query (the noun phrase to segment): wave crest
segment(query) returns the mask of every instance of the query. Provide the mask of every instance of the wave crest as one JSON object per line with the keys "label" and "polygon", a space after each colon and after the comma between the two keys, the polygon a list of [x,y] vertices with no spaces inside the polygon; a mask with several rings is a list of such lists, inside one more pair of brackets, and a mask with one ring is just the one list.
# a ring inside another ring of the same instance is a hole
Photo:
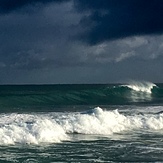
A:
{"label": "wave crest", "polygon": [[17,143],[24,144],[31,144],[52,143],[56,143],[71,139],[71,135],[76,133],[80,134],[91,135],[113,135],[116,133],[130,132],[141,131],[149,131],[151,132],[156,131],[161,132],[163,128],[163,114],[138,114],[130,115],[122,113],[117,110],[108,111],[103,109],[98,106],[90,111],[83,113],[74,113],[76,112],[68,113],[53,113],[33,115],[24,114],[20,114],[0,115],[0,145],[17,144]]}
{"label": "wave crest", "polygon": [[137,92],[142,92],[151,94],[152,93],[152,89],[155,87],[157,87],[156,84],[149,82],[139,82],[134,81],[130,82],[130,83],[126,85],[122,85],[123,87],[127,87]]}

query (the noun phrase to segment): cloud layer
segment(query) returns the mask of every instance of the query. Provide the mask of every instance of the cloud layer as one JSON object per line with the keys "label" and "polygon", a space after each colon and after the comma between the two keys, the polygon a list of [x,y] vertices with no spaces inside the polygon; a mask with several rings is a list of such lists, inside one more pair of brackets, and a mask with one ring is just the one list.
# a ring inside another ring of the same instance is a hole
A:
{"label": "cloud layer", "polygon": [[163,81],[163,77],[160,75],[163,71],[162,65],[163,61],[163,17],[162,13],[163,9],[163,3],[161,0],[151,1],[153,0],[145,1],[136,0],[130,1],[121,1],[116,0],[112,1],[102,0],[73,0],[70,1],[66,0],[47,0],[49,1],[39,0],[35,1],[29,0],[22,1],[0,0],[0,74],[1,76],[0,83],[96,83],[119,82],[131,79],[149,80],[158,82]]}

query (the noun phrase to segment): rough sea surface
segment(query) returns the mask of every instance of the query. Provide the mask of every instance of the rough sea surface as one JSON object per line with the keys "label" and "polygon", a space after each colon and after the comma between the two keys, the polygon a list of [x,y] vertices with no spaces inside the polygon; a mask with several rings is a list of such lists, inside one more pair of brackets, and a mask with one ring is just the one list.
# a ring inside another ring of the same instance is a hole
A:
{"label": "rough sea surface", "polygon": [[156,84],[148,82],[132,82],[128,84],[76,85],[0,85],[0,162],[21,162],[25,163],[40,162],[46,163],[55,162],[113,162],[163,162],[163,84]]}

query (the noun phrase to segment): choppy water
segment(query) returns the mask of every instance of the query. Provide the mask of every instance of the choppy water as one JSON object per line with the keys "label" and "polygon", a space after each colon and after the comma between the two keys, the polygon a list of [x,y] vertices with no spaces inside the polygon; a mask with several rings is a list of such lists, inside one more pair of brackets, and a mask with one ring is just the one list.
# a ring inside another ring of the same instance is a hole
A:
{"label": "choppy water", "polygon": [[163,85],[146,82],[133,82],[129,84],[93,85],[48,85],[8,86],[0,86],[0,147],[0,162],[159,162],[163,161]]}

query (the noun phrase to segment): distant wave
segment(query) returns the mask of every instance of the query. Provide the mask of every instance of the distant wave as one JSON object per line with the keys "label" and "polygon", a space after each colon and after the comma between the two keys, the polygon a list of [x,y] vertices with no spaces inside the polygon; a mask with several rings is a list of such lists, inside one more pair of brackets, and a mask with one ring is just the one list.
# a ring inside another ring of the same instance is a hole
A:
{"label": "distant wave", "polygon": [[117,110],[109,111],[104,110],[100,107],[96,107],[90,111],[82,113],[74,113],[76,112],[68,113],[56,113],[56,112],[45,114],[19,114],[15,113],[11,114],[0,114],[0,145],[17,144],[17,143],[26,144],[56,143],[71,139],[71,134],[76,134],[76,133],[80,134],[91,135],[112,135],[116,133],[131,132],[144,130],[148,131],[153,132],[153,131],[162,132],[163,126],[163,114],[142,114],[126,115],[121,113]]}
{"label": "distant wave", "polygon": [[51,107],[61,106],[82,105],[119,105],[124,104],[129,105],[135,103],[151,103],[155,104],[162,103],[163,93],[163,85],[157,85],[153,83],[147,82],[132,82],[128,84],[107,84],[77,85],[63,85],[41,86],[28,86],[20,87],[22,86],[5,87],[1,86],[0,93],[0,98],[1,110],[6,112],[6,108],[10,108],[14,109],[19,108],[21,109],[26,108],[32,108],[39,109],[46,106],[46,108]]}
{"label": "distant wave", "polygon": [[152,93],[152,89],[155,87],[157,87],[157,85],[153,83],[149,82],[139,82],[134,81],[130,82],[130,83],[126,85],[122,85],[122,87],[127,87],[135,91],[139,92],[150,93],[151,94]]}

